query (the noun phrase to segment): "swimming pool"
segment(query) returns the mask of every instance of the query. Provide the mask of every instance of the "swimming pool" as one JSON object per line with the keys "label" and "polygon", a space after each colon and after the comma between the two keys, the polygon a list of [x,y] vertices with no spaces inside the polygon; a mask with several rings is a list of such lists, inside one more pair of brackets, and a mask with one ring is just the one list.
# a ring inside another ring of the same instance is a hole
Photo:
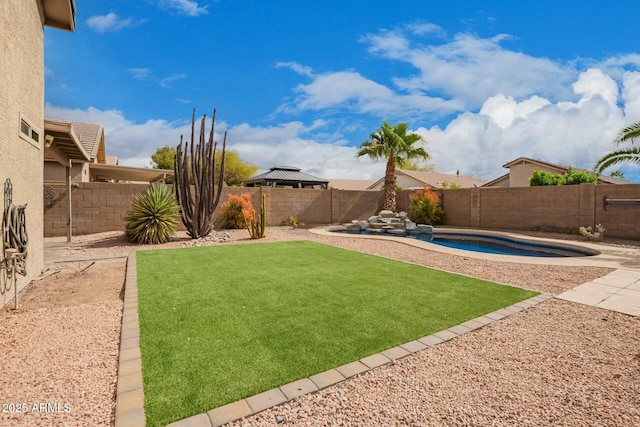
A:
{"label": "swimming pool", "polygon": [[[360,234],[373,235],[383,237],[400,237],[414,239],[451,248],[491,254],[518,256],[555,258],[566,257],[581,257],[597,255],[597,251],[585,248],[567,245],[553,244],[484,233],[478,233],[443,231],[434,230],[432,234],[404,235],[381,233],[371,233],[365,230]],[[330,230],[334,232],[347,234],[345,229],[338,227]]]}

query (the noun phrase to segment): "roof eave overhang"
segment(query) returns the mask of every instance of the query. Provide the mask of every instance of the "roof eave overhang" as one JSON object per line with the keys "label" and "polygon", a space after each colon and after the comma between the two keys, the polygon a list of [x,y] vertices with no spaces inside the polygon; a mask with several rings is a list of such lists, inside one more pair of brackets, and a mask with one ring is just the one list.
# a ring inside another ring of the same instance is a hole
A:
{"label": "roof eave overhang", "polygon": [[75,17],[76,13],[75,8],[75,0],[43,0],[44,21],[44,25],[54,28],[74,32],[76,27]]}
{"label": "roof eave overhang", "polygon": [[99,179],[103,179],[108,180],[113,179],[123,181],[154,182],[162,181],[168,177],[174,175],[174,171],[172,170],[145,168],[126,166],[101,164],[95,163],[90,163],[89,168],[92,175]]}
{"label": "roof eave overhang", "polygon": [[[58,121],[49,119],[45,119],[45,142],[48,135],[54,138],[51,144],[45,143],[45,154],[48,154],[64,166],[68,166],[68,160],[73,160],[85,162],[90,162],[90,157],[83,145],[81,144],[79,139],[73,128],[72,124],[68,122]],[[68,159],[63,163],[60,158],[61,152]]]}

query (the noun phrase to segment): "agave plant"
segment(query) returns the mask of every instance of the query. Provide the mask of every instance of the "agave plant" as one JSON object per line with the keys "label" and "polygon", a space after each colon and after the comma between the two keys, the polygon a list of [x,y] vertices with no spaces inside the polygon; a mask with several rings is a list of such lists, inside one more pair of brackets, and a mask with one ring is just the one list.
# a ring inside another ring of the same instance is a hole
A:
{"label": "agave plant", "polygon": [[179,209],[172,192],[165,185],[159,184],[153,184],[146,191],[135,198],[129,211],[125,218],[126,224],[126,234],[129,240],[138,243],[150,243],[154,244],[167,242],[174,233],[178,222],[177,217]]}

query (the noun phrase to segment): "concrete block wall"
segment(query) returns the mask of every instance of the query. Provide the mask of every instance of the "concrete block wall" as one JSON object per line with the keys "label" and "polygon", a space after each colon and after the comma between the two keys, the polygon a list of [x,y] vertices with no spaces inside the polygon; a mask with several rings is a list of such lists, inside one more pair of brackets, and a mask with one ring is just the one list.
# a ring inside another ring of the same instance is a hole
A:
{"label": "concrete block wall", "polygon": [[618,206],[608,205],[605,210],[604,197],[626,199],[640,199],[640,185],[603,185],[583,184],[576,186],[524,187],[512,188],[483,188],[448,190],[443,190],[445,221],[445,225],[491,229],[532,230],[577,233],[580,226],[592,226],[602,224],[606,230],[606,235],[613,237],[640,239],[640,205]]}
{"label": "concrete block wall", "polygon": [[[228,194],[250,194],[255,210],[259,212],[262,192],[266,194],[267,226],[283,226],[291,215],[307,225],[349,222],[354,219],[365,219],[381,210],[383,199],[382,192],[370,191],[358,191],[299,189],[285,189],[262,187],[224,187],[222,193],[220,202],[214,214],[213,221],[216,228],[222,228],[222,205],[228,198]],[[135,196],[147,190],[148,184],[125,184],[83,182],[72,184],[72,235],[80,235],[125,230],[125,217]],[[44,237],[65,236],[67,233],[67,209],[66,186],[62,183],[45,183]],[[183,224],[179,222],[178,230],[184,230]],[[408,193],[399,199],[408,199]],[[399,203],[399,209],[408,210]]]}

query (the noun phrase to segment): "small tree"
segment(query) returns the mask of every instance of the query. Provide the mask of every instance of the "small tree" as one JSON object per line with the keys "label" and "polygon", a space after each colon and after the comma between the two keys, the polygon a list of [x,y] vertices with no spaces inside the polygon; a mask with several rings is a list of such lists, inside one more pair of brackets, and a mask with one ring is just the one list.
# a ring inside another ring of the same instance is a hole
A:
{"label": "small tree", "polygon": [[173,169],[175,160],[176,152],[176,148],[166,145],[164,146],[156,149],[156,152],[151,156],[152,164],[153,168],[166,169]]}

